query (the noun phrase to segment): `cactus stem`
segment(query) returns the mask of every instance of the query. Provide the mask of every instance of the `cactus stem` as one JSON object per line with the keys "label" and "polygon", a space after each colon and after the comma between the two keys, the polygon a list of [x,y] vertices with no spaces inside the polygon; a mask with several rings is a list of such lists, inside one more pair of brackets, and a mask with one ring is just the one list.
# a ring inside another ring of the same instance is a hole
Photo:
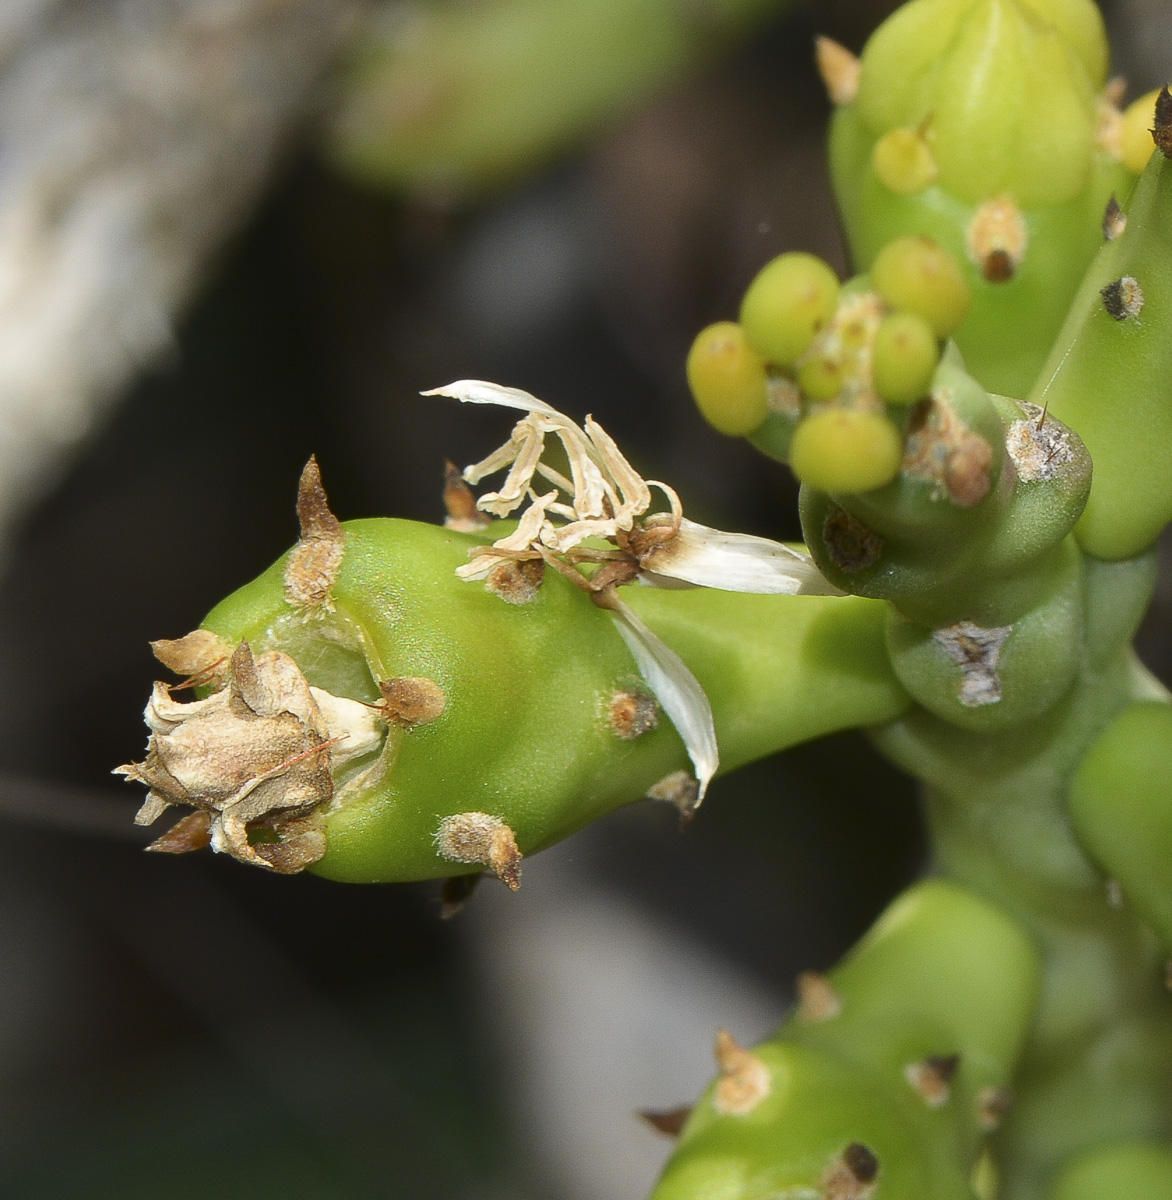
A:
{"label": "cactus stem", "polygon": [[961,668],[962,678],[958,696],[961,704],[967,707],[978,707],[998,703],[1001,699],[1001,681],[997,668],[1001,651],[1012,630],[1012,626],[984,628],[967,619],[933,633],[933,639],[942,646],[949,658]]}
{"label": "cactus stem", "polygon": [[1131,276],[1124,276],[1103,287],[1100,293],[1105,310],[1116,320],[1121,322],[1138,316],[1142,311],[1144,304],[1144,294],[1137,280]]}
{"label": "cactus stem", "polygon": [[331,591],[340,570],[344,548],[344,535],[337,519],[329,508],[316,459],[311,457],[304,468],[299,484],[297,509],[300,526],[300,538],[287,560],[284,576],[285,599],[288,603],[301,610],[333,610]]}
{"label": "cactus stem", "polygon": [[686,1105],[664,1110],[641,1110],[638,1114],[642,1120],[658,1132],[674,1139],[678,1137],[691,1114],[694,1106]]}
{"label": "cactus stem", "polygon": [[1125,231],[1127,223],[1126,215],[1114,194],[1112,194],[1105,208],[1102,220],[1102,233],[1106,241],[1114,241]]}
{"label": "cactus stem", "polygon": [[521,881],[520,867],[522,856],[511,828],[498,818],[483,812],[465,812],[446,817],[442,820],[435,836],[437,849],[441,856],[453,862],[484,865],[513,892],[518,891]]}
{"label": "cactus stem", "polygon": [[730,1033],[722,1029],[717,1032],[714,1049],[720,1073],[713,1101],[714,1109],[723,1115],[742,1116],[752,1112],[772,1091],[772,1079],[768,1068],[760,1058],[740,1046]]}
{"label": "cactus stem", "polygon": [[904,1068],[904,1077],[930,1108],[940,1108],[947,1104],[951,1095],[951,1082],[960,1064],[960,1054],[929,1056]]}
{"label": "cactus stem", "polygon": [[873,1193],[880,1166],[877,1155],[862,1143],[855,1142],[848,1145],[840,1156],[830,1167],[823,1179],[823,1200],[867,1200]]}
{"label": "cactus stem", "polygon": [[804,971],[797,977],[796,986],[798,1000],[796,1014],[799,1020],[808,1023],[819,1023],[834,1018],[841,1013],[843,1006],[842,998],[825,975],[814,971]]}
{"label": "cactus stem", "polygon": [[1126,902],[1122,886],[1117,879],[1110,878],[1105,881],[1104,887],[1107,903],[1113,910],[1120,911],[1124,909]]}
{"label": "cactus stem", "polygon": [[861,71],[861,60],[842,45],[828,37],[820,35],[815,38],[815,58],[817,67],[831,102],[837,106],[851,104],[857,96]]}

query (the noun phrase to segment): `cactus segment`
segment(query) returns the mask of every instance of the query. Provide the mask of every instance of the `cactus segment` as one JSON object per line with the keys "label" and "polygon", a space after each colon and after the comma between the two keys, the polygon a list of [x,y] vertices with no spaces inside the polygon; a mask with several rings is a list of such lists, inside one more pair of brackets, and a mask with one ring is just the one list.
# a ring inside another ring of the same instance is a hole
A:
{"label": "cactus segment", "polygon": [[1035,7],[1015,0],[913,0],[882,25],[864,48],[857,106],[862,121],[877,138],[897,128],[929,127],[942,188],[962,200],[975,203],[997,192],[1010,192],[1024,206],[1065,203],[1082,189],[1091,170],[1096,119],[1096,94],[1105,81],[1106,45],[1101,23],[1092,31],[1097,11],[1089,1]]}
{"label": "cactus segment", "polygon": [[1149,545],[1172,516],[1172,358],[1165,323],[1172,308],[1172,164],[1161,154],[1153,156],[1128,206],[1126,230],[1103,246],[1080,289],[1047,364],[1029,398],[1078,431],[1095,462],[1094,484],[1076,535],[1086,550],[1102,559],[1130,558]]}
{"label": "cactus segment", "polygon": [[837,103],[830,143],[832,177],[854,260],[860,270],[871,270],[884,247],[900,237],[920,235],[934,239],[960,262],[972,292],[972,310],[955,335],[971,372],[990,390],[1023,397],[1041,368],[1082,276],[1097,249],[1099,219],[1112,193],[1127,201],[1136,176],[1120,158],[1119,136],[1103,137],[1103,126],[1123,126],[1111,103],[1116,91],[1104,88],[1107,53],[1101,17],[1091,0],[1027,3],[1023,0],[917,0],[902,7],[874,33],[862,55],[857,98]]}
{"label": "cactus segment", "polygon": [[[692,1112],[651,1200],[689,1200],[710,1195],[735,1200],[762,1200],[778,1196],[935,1200],[971,1197],[969,1179],[993,1113],[1004,1111],[1006,1089],[1032,1016],[1039,982],[1038,959],[1029,939],[1003,913],[956,886],[934,880],[919,884],[897,899],[841,966],[814,985],[807,979],[801,1005],[778,1033],[749,1054],[758,1077],[755,1103],[738,1110],[721,1099],[729,1079],[723,1055],[720,1074]],[[808,1002],[815,985],[820,1003]]]}
{"label": "cactus segment", "polygon": [[[298,508],[303,536],[284,559],[213,611],[204,630],[158,646],[159,658],[211,693],[190,704],[177,703],[160,683],[146,715],[153,734],[145,761],[120,769],[152,789],[138,819],[148,824],[173,805],[195,806],[201,819],[166,835],[156,849],[183,851],[207,842],[243,861],[291,872],[308,866],[337,879],[376,881],[450,876],[486,867],[514,888],[521,858],[616,806],[646,794],[669,799],[687,815],[698,805],[726,747],[735,764],[829,728],[880,719],[907,704],[882,653],[881,610],[863,608],[823,580],[805,551],[686,522],[673,489],[642,480],[603,429],[589,418],[581,427],[526,392],[463,380],[440,393],[524,412],[506,445],[443,487],[450,520],[473,533],[385,520],[339,524],[329,511],[314,462],[303,475]],[[650,588],[628,605],[616,588],[634,582],[714,586],[758,594],[743,607],[710,609],[700,595]],[[782,713],[803,692],[806,675],[829,689],[808,711]],[[543,459],[547,435],[555,436],[569,461],[568,477]],[[505,471],[503,483],[473,502],[465,484]],[[727,667],[741,651],[754,662],[729,688]],[[649,514],[653,485],[669,496],[671,514]],[[477,512],[506,517],[523,507],[518,520],[478,529]],[[783,596],[800,607],[782,621],[771,604]],[[760,671],[765,692],[744,710]],[[821,648],[822,629],[834,627],[835,648]],[[553,486],[539,497],[531,485],[539,475]],[[695,776],[681,770],[680,738]],[[771,640],[780,646],[776,662],[764,651]],[[682,654],[658,634],[666,625]]]}
{"label": "cactus segment", "polygon": [[[306,620],[287,604],[282,583],[287,558],[218,606],[204,624],[218,645],[248,641],[257,655],[276,650],[298,664],[311,686],[372,713],[383,698],[376,681],[426,678],[444,693],[444,711],[432,721],[411,726],[389,722],[366,754],[335,768],[332,795],[318,811],[326,852],[310,869],[331,878],[357,882],[441,878],[479,869],[478,862],[446,858],[437,842],[443,820],[471,812],[486,814],[509,828],[520,854],[530,854],[621,804],[635,800],[686,764],[685,750],[672,726],[662,721],[633,738],[620,736],[612,720],[615,691],[640,688],[638,668],[609,614],[555,571],[550,573],[532,601],[524,607],[505,603],[489,589],[456,577],[478,537],[409,522],[380,519],[343,523],[348,548],[334,590],[335,612]],[[882,607],[855,598],[751,595],[642,588],[629,595],[630,608],[687,662],[712,706],[724,766],[729,768],[833,729],[886,720],[907,706],[882,649]]]}
{"label": "cactus segment", "polygon": [[1070,794],[1070,814],[1078,836],[1087,849],[1121,887],[1126,903],[1133,905],[1172,952],[1172,706],[1152,701],[1134,704],[1120,713],[1092,744],[1080,766]]}

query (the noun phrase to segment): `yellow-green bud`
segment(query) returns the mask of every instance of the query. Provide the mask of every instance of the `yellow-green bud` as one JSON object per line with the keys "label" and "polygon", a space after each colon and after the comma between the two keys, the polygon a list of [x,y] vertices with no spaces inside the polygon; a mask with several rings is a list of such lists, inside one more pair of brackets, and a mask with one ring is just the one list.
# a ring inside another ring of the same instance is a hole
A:
{"label": "yellow-green bud", "polygon": [[902,405],[914,403],[927,393],[939,359],[939,347],[933,330],[924,318],[913,312],[896,312],[885,317],[877,330],[873,350],[873,383],[876,393],[888,403]]}
{"label": "yellow-green bud", "polygon": [[802,391],[811,401],[822,401],[832,399],[842,390],[845,380],[845,374],[841,360],[832,354],[819,353],[803,363],[798,372],[798,383]]}
{"label": "yellow-green bud", "polygon": [[971,303],[971,290],[959,265],[953,257],[933,239],[923,236],[905,236],[894,240],[881,251],[872,266],[871,275],[873,286],[891,307],[916,313],[924,319],[938,338],[945,338],[959,326],[967,314]]}
{"label": "yellow-green bud", "polygon": [[929,125],[940,186],[960,199],[975,202],[1008,191],[1021,205],[1060,204],[1075,197],[1086,183],[1094,163],[1098,92],[1106,78],[1107,50],[1101,18],[1092,0],[914,0],[900,9],[875,33],[864,51],[857,103],[860,117],[874,136]]}
{"label": "yellow-green bud", "polygon": [[815,336],[833,316],[837,306],[840,284],[833,270],[822,260],[808,253],[790,252],[775,258],[760,271],[747,290],[741,305],[740,319],[749,341],[770,363],[788,367],[807,349]]}
{"label": "yellow-green bud", "polygon": [[935,160],[924,136],[920,131],[901,127],[889,131],[878,139],[872,152],[872,164],[876,174],[887,188],[902,195],[910,195],[920,191],[936,179],[938,172]]}
{"label": "yellow-green bud", "polygon": [[808,416],[796,429],[791,449],[791,467],[800,481],[820,491],[843,494],[868,491],[888,483],[898,474],[902,456],[902,442],[897,428],[882,415],[864,410],[833,408]]}
{"label": "yellow-green bud", "polygon": [[689,385],[702,415],[719,432],[732,436],[744,436],[756,430],[768,416],[767,381],[764,358],[750,345],[742,326],[726,321],[708,326],[698,334],[688,355],[686,369]]}

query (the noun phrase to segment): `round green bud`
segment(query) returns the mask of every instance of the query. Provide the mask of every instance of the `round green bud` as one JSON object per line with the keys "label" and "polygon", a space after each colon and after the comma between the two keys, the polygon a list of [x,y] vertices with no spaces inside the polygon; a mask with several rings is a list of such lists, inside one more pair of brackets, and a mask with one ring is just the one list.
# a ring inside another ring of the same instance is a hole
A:
{"label": "round green bud", "polygon": [[914,403],[928,392],[939,358],[939,347],[933,330],[924,318],[913,312],[897,312],[884,318],[876,331],[872,364],[874,389],[880,398],[891,404],[904,405]]}
{"label": "round green bud", "polygon": [[901,195],[911,195],[921,191],[935,180],[938,172],[934,158],[923,135],[914,129],[900,127],[889,131],[876,141],[872,154],[872,165],[880,181],[891,190]]}
{"label": "round green bud", "polygon": [[764,359],[749,343],[743,328],[734,322],[724,321],[708,326],[697,335],[687,357],[686,372],[690,388],[702,415],[717,431],[730,436],[745,436],[762,425],[768,416],[768,390]]}
{"label": "round green bud", "polygon": [[817,354],[806,362],[799,368],[797,378],[800,389],[811,401],[823,401],[831,399],[841,393],[845,380],[845,374],[841,360],[832,354]]}
{"label": "round green bud", "polygon": [[762,269],[750,285],[742,301],[740,319],[749,341],[769,362],[782,366],[792,365],[831,318],[836,310],[840,287],[839,279],[826,262],[809,253],[791,252],[775,258]]}
{"label": "round green bud", "polygon": [[850,493],[868,491],[888,483],[898,474],[902,456],[902,443],[898,430],[887,418],[877,413],[850,409],[833,408],[813,414],[801,423],[795,433],[791,450],[791,467],[799,480],[817,490],[832,493]]}
{"label": "round green bud", "polygon": [[937,338],[947,337],[963,322],[971,303],[971,291],[959,264],[945,249],[932,239],[924,236],[906,236],[894,240],[881,251],[870,270],[873,286],[891,307],[916,313],[927,321]]}

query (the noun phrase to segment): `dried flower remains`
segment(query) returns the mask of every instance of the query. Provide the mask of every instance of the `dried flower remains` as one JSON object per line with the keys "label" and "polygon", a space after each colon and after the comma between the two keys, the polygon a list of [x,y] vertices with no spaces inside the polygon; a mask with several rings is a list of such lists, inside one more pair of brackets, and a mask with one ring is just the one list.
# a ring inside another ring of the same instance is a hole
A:
{"label": "dried flower remains", "polygon": [[[500,589],[500,572],[532,564],[552,567],[610,611],[647,685],[683,739],[697,776],[699,802],[719,762],[711,707],[699,682],[677,654],[652,632],[617,594],[617,587],[636,582],[657,586],[695,586],[764,594],[841,594],[821,576],[807,553],[767,539],[718,531],[685,519],[677,492],[665,483],[642,478],[606,431],[589,415],[582,426],[527,392],[482,381],[462,380],[423,394],[524,411],[508,441],[485,459],[464,469],[462,480],[474,486],[495,473],[507,472],[498,489],[479,496],[476,511],[500,518],[515,518],[516,526],[489,544],[473,548],[469,562],[456,569],[462,580],[481,580],[512,604],[527,599]],[[546,461],[547,439],[551,434],[564,452],[569,474]],[[652,512],[655,491],[663,496],[667,512]]]}

